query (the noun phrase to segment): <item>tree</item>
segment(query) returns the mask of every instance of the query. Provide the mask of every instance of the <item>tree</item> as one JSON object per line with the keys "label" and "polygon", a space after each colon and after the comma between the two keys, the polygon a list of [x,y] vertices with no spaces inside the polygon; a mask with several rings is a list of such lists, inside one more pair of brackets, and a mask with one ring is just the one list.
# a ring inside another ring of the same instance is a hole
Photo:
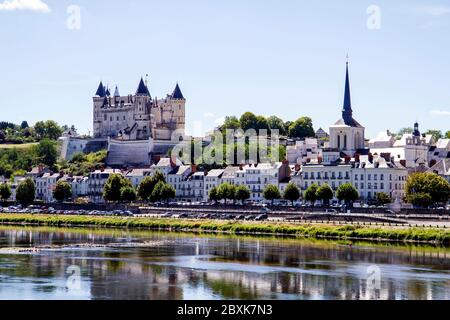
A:
{"label": "tree", "polygon": [[284,135],[283,136],[287,134],[285,124],[283,120],[278,117],[274,116],[270,116],[272,117],[267,118],[267,122],[270,130],[278,130],[280,135]]}
{"label": "tree", "polygon": [[[450,184],[445,179],[434,173],[414,173],[408,177],[405,188],[406,198],[408,202],[421,207],[427,207],[431,205],[444,204],[448,202],[450,198]],[[428,204],[428,199],[431,199],[431,204]],[[423,195],[428,195],[428,197]]]}
{"label": "tree", "polygon": [[316,194],[317,199],[322,201],[325,205],[329,205],[331,199],[333,199],[333,191],[329,185],[327,184],[323,184],[317,189]]}
{"label": "tree", "polygon": [[225,121],[221,128],[221,131],[223,131],[227,129],[233,130],[237,130],[240,129],[240,123],[236,116],[227,116],[226,118],[225,116]]}
{"label": "tree", "polygon": [[51,168],[54,168],[58,157],[56,146],[56,142],[52,141],[46,139],[41,141],[40,141],[38,145],[36,147],[35,152],[40,162],[46,165]]}
{"label": "tree", "polygon": [[165,186],[165,182],[161,181],[158,181],[153,190],[150,196],[150,201],[154,203],[155,202],[157,202],[163,200],[162,197],[162,193]]}
{"label": "tree", "polygon": [[121,192],[123,187],[131,187],[131,182],[119,174],[111,174],[105,184],[103,192],[103,198],[107,201],[114,202],[118,202],[122,200],[122,194]]}
{"label": "tree", "polygon": [[263,197],[267,200],[271,201],[271,205],[273,206],[275,198],[276,199],[280,199],[281,197],[280,191],[279,190],[277,186],[268,184],[263,191]]}
{"label": "tree", "polygon": [[243,205],[245,201],[249,199],[251,195],[249,190],[247,186],[242,185],[237,187],[236,186],[235,195],[235,199],[242,202]]}
{"label": "tree", "polygon": [[348,183],[347,183],[340,185],[336,192],[336,196],[340,201],[344,201],[347,205],[359,199],[359,194],[352,184]]}
{"label": "tree", "polygon": [[256,124],[255,129],[258,130],[268,130],[269,128],[269,126],[267,120],[264,116],[257,116],[256,119]]}
{"label": "tree", "polygon": [[127,187],[122,187],[120,193],[121,191],[121,200],[128,203],[130,202],[134,202],[135,201],[137,197],[136,192],[134,188],[130,186],[125,186]]}
{"label": "tree", "polygon": [[289,183],[286,187],[284,191],[283,198],[288,201],[292,201],[292,205],[294,205],[294,202],[298,200],[300,197],[300,191],[298,187],[293,183]]}
{"label": "tree", "polygon": [[315,133],[312,122],[312,119],[308,117],[301,117],[290,125],[289,130],[289,136],[292,138],[301,138],[314,137]]}
{"label": "tree", "polygon": [[224,183],[220,185],[217,190],[219,199],[221,199],[225,200],[225,205],[227,202],[227,200],[235,200],[236,188],[236,186],[229,183]]}
{"label": "tree", "polygon": [[41,121],[37,122],[34,127],[34,130],[36,134],[39,139],[44,139],[57,140],[61,135],[63,131],[61,127],[54,121],[50,120],[44,121],[46,122]]}
{"label": "tree", "polygon": [[35,198],[35,185],[32,179],[28,178],[21,182],[20,182],[16,190],[16,200],[21,204],[25,206],[32,204]]}
{"label": "tree", "polygon": [[220,195],[219,197],[218,188],[216,187],[214,187],[210,189],[208,196],[210,201],[212,201],[216,202],[220,200]]}
{"label": "tree", "polygon": [[438,130],[429,130],[425,133],[428,135],[432,135],[434,140],[437,141],[442,138],[443,138],[443,136],[442,131]]}
{"label": "tree", "polygon": [[165,179],[163,174],[159,171],[157,171],[153,176],[145,177],[141,182],[139,185],[138,190],[138,195],[140,199],[144,201],[148,201],[150,198],[155,187],[157,183],[161,181],[165,183]]}
{"label": "tree", "polygon": [[63,202],[71,198],[72,196],[72,190],[71,186],[68,182],[64,181],[58,181],[53,192],[53,197],[59,202]]}
{"label": "tree", "polygon": [[0,184],[0,198],[2,201],[6,201],[11,197],[12,193],[10,187],[7,183],[2,183],[4,184]]}
{"label": "tree", "polygon": [[409,127],[404,127],[406,128],[401,128],[397,134],[397,139],[399,139],[405,134],[410,134],[414,132],[413,128]]}
{"label": "tree", "polygon": [[250,130],[248,129],[253,129],[257,130],[257,125],[258,121],[257,116],[250,112],[245,112],[240,118],[240,122],[241,128],[245,131]]}
{"label": "tree", "polygon": [[380,192],[376,194],[376,197],[377,205],[382,206],[392,203],[392,199],[390,195],[386,193],[382,192]]}
{"label": "tree", "polygon": [[450,139],[450,130],[446,132],[445,137],[446,139]]}
{"label": "tree", "polygon": [[26,121],[22,121],[21,125],[21,129],[24,129],[29,128],[28,122]]}
{"label": "tree", "polygon": [[317,199],[317,195],[318,185],[314,183],[315,184],[310,185],[304,193],[304,198],[305,200],[310,202],[313,208]]}
{"label": "tree", "polygon": [[163,183],[165,184],[160,188],[160,200],[168,202],[171,198],[172,199],[176,197],[176,191],[173,186],[167,183]]}

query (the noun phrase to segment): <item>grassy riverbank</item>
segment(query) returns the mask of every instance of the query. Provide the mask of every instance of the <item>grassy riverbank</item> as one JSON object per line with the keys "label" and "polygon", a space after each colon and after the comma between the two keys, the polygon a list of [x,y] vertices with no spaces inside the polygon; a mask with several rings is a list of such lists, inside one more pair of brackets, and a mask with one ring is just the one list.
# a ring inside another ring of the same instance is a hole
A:
{"label": "grassy riverbank", "polygon": [[377,227],[361,226],[354,226],[316,225],[312,224],[298,225],[286,223],[275,223],[265,222],[261,223],[249,222],[203,221],[197,221],[166,219],[109,217],[71,216],[16,214],[0,214],[0,224],[35,225],[61,227],[87,227],[91,226],[98,227],[156,230],[186,231],[228,233],[287,235],[317,238],[348,239],[418,242],[432,242],[450,246],[450,231],[441,229]]}

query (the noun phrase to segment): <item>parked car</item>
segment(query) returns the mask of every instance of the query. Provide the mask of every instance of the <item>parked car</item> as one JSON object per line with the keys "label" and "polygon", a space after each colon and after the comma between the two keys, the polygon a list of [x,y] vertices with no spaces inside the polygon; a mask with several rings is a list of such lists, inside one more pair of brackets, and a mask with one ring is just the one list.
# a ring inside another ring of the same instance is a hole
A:
{"label": "parked car", "polygon": [[255,219],[255,221],[263,221],[268,219],[268,215],[264,214],[260,214],[262,215],[258,215]]}
{"label": "parked car", "polygon": [[245,220],[250,221],[255,220],[256,216],[252,215],[249,215],[245,217]]}

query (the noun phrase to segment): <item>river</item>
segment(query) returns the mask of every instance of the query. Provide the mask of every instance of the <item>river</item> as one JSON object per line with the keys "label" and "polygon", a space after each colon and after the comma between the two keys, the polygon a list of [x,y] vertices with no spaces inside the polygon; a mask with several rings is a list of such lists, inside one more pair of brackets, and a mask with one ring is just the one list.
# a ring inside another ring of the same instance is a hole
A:
{"label": "river", "polygon": [[0,227],[0,299],[26,300],[117,299],[159,300],[178,299],[337,299],[433,299],[437,300],[450,299],[450,248],[368,243],[353,243],[289,238],[225,236],[116,230],[39,228],[25,227]]}

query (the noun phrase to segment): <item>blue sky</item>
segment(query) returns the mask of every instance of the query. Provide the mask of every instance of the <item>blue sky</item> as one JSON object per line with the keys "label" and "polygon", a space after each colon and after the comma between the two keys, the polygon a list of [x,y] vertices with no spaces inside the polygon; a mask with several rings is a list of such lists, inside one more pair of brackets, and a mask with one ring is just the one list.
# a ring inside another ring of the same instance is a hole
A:
{"label": "blue sky", "polygon": [[[53,119],[63,124],[74,124],[82,133],[92,129],[92,97],[101,79],[112,87],[117,84],[122,95],[135,92],[140,77],[149,74],[150,91],[153,96],[162,97],[171,92],[178,81],[187,100],[187,130],[197,135],[204,130],[212,129],[224,115],[239,115],[247,110],[264,115],[277,115],[288,121],[306,115],[312,117],[315,127],[327,128],[339,118],[343,100],[346,54],[350,54],[350,72],[354,117],[366,127],[369,138],[386,129],[396,130],[419,121],[422,129],[434,128],[450,131],[450,1],[379,0],[325,1],[189,0],[146,1],[72,0],[0,0],[0,121],[20,122],[25,119],[32,123],[38,120]],[[78,31],[67,28],[67,7],[72,4],[80,7],[81,27]],[[368,29],[367,20],[373,16],[366,11],[371,4],[380,7],[380,29]],[[202,123],[202,129],[193,129],[196,123]]]}

